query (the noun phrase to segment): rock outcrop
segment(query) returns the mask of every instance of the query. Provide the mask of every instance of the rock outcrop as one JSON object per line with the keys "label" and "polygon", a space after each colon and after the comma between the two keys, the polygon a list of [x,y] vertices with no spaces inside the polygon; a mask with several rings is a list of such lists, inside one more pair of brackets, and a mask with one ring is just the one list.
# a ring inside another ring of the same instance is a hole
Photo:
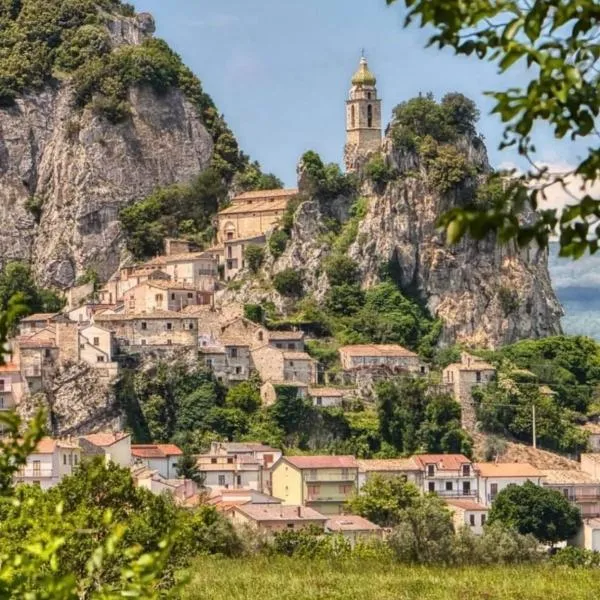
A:
{"label": "rock outcrop", "polygon": [[[196,110],[177,88],[160,95],[148,87],[137,87],[130,92],[131,118],[115,126],[89,109],[75,110],[72,86],[66,80],[46,87],[43,91],[19,97],[13,107],[0,109],[0,221],[3,225],[0,235],[0,265],[11,259],[23,259],[32,263],[36,277],[40,283],[64,288],[71,285],[87,266],[93,266],[102,278],[108,278],[119,265],[123,246],[118,221],[118,211],[124,206],[147,195],[157,187],[191,179],[207,167],[212,157],[213,141]],[[107,24],[113,45],[139,44],[154,31],[154,22],[148,14],[135,17],[113,17]],[[29,208],[33,202],[40,208],[38,216]]]}

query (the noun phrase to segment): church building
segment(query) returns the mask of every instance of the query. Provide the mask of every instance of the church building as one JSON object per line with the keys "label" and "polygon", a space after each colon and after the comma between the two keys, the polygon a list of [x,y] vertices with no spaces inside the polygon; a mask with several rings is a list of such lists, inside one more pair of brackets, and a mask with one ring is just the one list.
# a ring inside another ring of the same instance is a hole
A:
{"label": "church building", "polygon": [[369,154],[378,150],[381,146],[382,137],[381,114],[381,100],[377,97],[376,76],[369,70],[366,58],[362,55],[358,70],[352,78],[352,85],[346,105],[346,129],[345,164],[347,170],[355,170],[361,158],[365,158]]}

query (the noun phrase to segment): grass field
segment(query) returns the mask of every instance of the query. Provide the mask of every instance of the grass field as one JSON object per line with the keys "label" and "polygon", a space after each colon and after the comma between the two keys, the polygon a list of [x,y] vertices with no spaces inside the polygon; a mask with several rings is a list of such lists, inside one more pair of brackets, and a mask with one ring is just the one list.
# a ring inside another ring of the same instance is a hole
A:
{"label": "grass field", "polygon": [[208,557],[196,561],[190,571],[190,579],[182,595],[183,600],[413,600],[590,600],[600,598],[600,572],[596,570],[576,570],[552,566],[459,568],[409,567],[363,561],[340,562],[279,558],[263,558],[239,560],[216,559]]}

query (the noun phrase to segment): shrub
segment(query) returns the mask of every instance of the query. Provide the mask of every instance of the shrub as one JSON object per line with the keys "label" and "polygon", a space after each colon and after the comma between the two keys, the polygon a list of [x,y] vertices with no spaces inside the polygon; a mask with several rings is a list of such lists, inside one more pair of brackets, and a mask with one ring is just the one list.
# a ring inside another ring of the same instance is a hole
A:
{"label": "shrub", "polygon": [[587,568],[591,567],[596,568],[600,568],[600,552],[571,546],[568,546],[557,551],[552,558],[552,562],[558,565],[574,568]]}
{"label": "shrub", "polygon": [[244,304],[244,317],[256,323],[263,323],[265,315],[262,306],[258,304]]}
{"label": "shrub", "polygon": [[39,224],[42,216],[43,211],[43,207],[44,201],[40,196],[30,196],[26,201],[24,205],[25,209],[29,211],[32,215],[37,223]]}
{"label": "shrub", "polygon": [[333,200],[341,196],[349,197],[356,193],[358,182],[355,175],[351,173],[343,174],[338,164],[332,163],[325,165],[317,153],[313,151],[308,151],[301,157],[301,169],[305,173],[307,181],[307,192],[322,201]]}
{"label": "shrub", "polygon": [[364,171],[366,176],[377,185],[381,187],[385,186],[390,181],[395,178],[395,171],[388,165],[387,165],[381,153],[377,153],[371,157],[366,166]]}
{"label": "shrub", "polygon": [[257,273],[263,263],[264,259],[264,248],[258,245],[253,244],[249,244],[244,251],[244,257],[247,265],[249,269],[252,273]]}
{"label": "shrub", "polygon": [[273,257],[277,259],[282,255],[286,248],[289,237],[285,231],[281,230],[276,230],[270,235],[268,243],[270,252]]}
{"label": "shrub", "polygon": [[302,277],[300,272],[290,268],[288,268],[276,274],[273,279],[273,284],[276,290],[281,294],[287,296],[301,296],[303,289],[303,284]]}
{"label": "shrub", "polygon": [[[468,177],[474,174],[474,169],[464,154],[454,146],[446,145],[438,147],[434,152],[432,149],[425,159],[425,163],[428,173],[428,180],[431,187],[440,193],[445,193],[455,186],[461,183]],[[431,149],[430,145],[427,149]]]}
{"label": "shrub", "polygon": [[518,292],[514,289],[505,286],[501,286],[498,291],[498,295],[505,317],[513,313],[518,310],[520,304]]}
{"label": "shrub", "polygon": [[331,257],[325,261],[324,268],[330,283],[332,286],[357,283],[359,278],[359,272],[357,263],[349,257],[344,255],[339,254]]}

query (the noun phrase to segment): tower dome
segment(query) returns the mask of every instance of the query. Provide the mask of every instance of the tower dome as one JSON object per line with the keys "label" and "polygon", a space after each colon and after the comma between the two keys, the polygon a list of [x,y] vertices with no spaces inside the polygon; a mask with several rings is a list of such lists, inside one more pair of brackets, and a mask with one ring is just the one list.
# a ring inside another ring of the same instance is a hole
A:
{"label": "tower dome", "polygon": [[359,86],[359,85],[374,86],[376,85],[376,78],[374,74],[369,70],[366,58],[363,56],[360,61],[359,68],[352,78],[352,85]]}

